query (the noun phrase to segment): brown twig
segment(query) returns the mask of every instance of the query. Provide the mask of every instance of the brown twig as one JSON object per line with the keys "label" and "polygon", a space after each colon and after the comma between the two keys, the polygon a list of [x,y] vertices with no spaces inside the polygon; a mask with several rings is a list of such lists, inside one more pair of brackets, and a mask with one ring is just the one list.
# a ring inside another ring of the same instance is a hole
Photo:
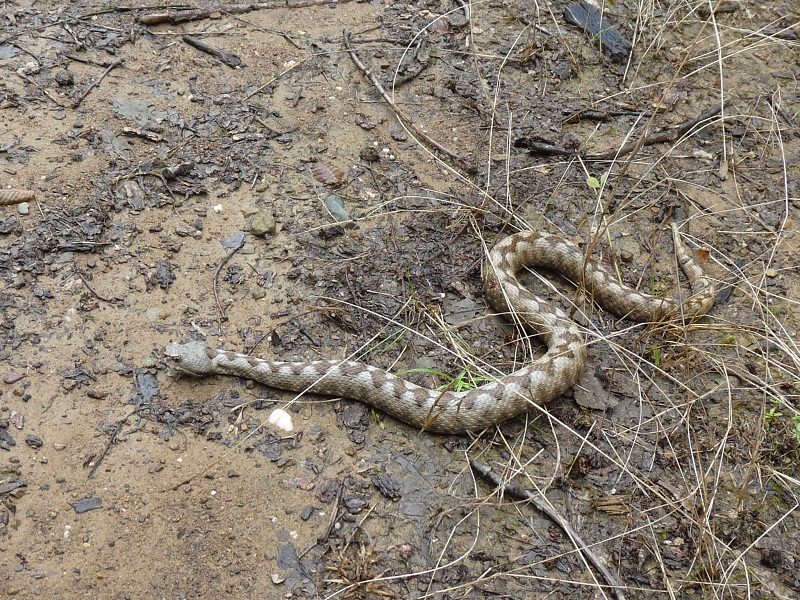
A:
{"label": "brown twig", "polygon": [[340,480],[336,498],[335,498],[332,506],[331,517],[324,533],[318,541],[323,542],[328,540],[339,518],[339,507],[344,489],[344,485]]}
{"label": "brown twig", "polygon": [[106,68],[110,65],[107,61],[100,61],[94,60],[90,58],[78,55],[69,53],[64,53],[63,56],[73,61],[100,67]]}
{"label": "brown twig", "polygon": [[390,107],[398,117],[403,122],[430,145],[459,163],[466,171],[471,169],[464,160],[457,154],[435,140],[414,124],[412,119],[401,109],[397,106],[374,74],[364,64],[359,58],[351,46],[348,32],[344,29],[343,34],[343,39],[345,47],[354,63],[373,84]]}
{"label": "brown twig", "polygon": [[694,119],[687,121],[675,128],[650,134],[646,134],[633,142],[626,144],[617,150],[597,155],[587,155],[583,157],[587,160],[609,160],[623,156],[637,151],[643,147],[673,141],[687,133],[697,126],[717,115],[721,110],[721,106],[718,105],[706,111]]}
{"label": "brown twig", "polygon": [[65,106],[55,98],[44,88],[39,85],[32,77],[18,73],[20,77],[40,90],[44,95],[58,106],[62,108]]}
{"label": "brown twig", "polygon": [[183,35],[182,37],[183,41],[197,49],[212,56],[227,66],[234,68],[240,67],[243,64],[241,58],[234,54],[214,47],[193,36]]}
{"label": "brown twig", "polygon": [[[221,5],[209,8],[189,8],[167,12],[153,13],[141,16],[138,20],[140,24],[149,25],[168,23],[173,25],[192,21],[203,20],[221,14],[236,15],[261,10],[285,8],[300,8],[318,6],[330,4],[332,0],[309,0],[301,1],[276,0],[271,2]],[[341,4],[353,0],[338,0],[335,4]]]}
{"label": "brown twig", "polygon": [[222,259],[218,265],[215,271],[212,283],[212,289],[214,297],[220,316],[220,320],[223,322],[227,321],[227,317],[219,299],[218,288],[218,277],[222,268],[230,259],[234,255],[242,248],[245,242],[244,236],[243,235],[240,243],[233,249],[229,252],[227,256]]}
{"label": "brown twig", "polygon": [[114,303],[114,301],[100,294],[91,286],[81,270],[76,266],[75,270],[78,275],[86,287],[93,295],[99,299],[108,303]]}
{"label": "brown twig", "polygon": [[160,10],[173,9],[181,9],[183,10],[191,8],[185,4],[176,4],[172,5],[165,5],[156,7],[151,5],[123,6],[119,6],[101,9],[79,15],[77,18],[83,20],[106,14],[117,13],[122,13],[133,12],[141,10],[152,10],[155,8],[159,8]]}
{"label": "brown twig", "polygon": [[104,449],[100,456],[96,461],[87,478],[92,480],[97,470],[115,442],[124,424],[127,420],[135,411],[133,411],[118,421],[113,431],[110,436]]}
{"label": "brown twig", "polygon": [[618,600],[625,600],[623,584],[605,566],[567,521],[563,518],[545,502],[541,501],[537,496],[528,490],[516,485],[506,482],[487,465],[471,458],[469,462],[472,467],[479,475],[510,495],[524,499],[530,502],[540,511],[553,521],[568,535],[590,563],[599,571],[612,588]]}
{"label": "brown twig", "polygon": [[654,113],[625,110],[601,110],[584,108],[570,114],[562,120],[562,124],[565,124],[585,119],[593,121],[608,121],[616,117],[627,116],[633,116],[652,117]]}
{"label": "brown twig", "polygon": [[84,92],[73,104],[72,108],[78,108],[82,101],[86,98],[93,88],[97,86],[113,69],[124,63],[124,59],[119,59],[110,63],[102,75],[84,91]]}
{"label": "brown twig", "polygon": [[773,97],[771,103],[774,109],[785,121],[789,127],[791,134],[795,137],[800,137],[800,133],[797,132],[796,126],[793,120],[789,114],[783,106],[778,98]]}
{"label": "brown twig", "polygon": [[336,497],[333,503],[331,514],[328,524],[324,533],[307,547],[298,554],[298,560],[302,558],[315,547],[321,543],[325,542],[330,536],[339,518],[339,507],[344,489],[344,485],[340,482]]}

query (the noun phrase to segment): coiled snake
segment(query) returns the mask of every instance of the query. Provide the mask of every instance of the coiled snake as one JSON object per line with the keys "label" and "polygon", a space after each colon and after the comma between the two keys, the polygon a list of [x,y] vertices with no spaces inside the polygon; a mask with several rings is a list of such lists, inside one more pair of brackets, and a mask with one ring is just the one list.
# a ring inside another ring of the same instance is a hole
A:
{"label": "coiled snake", "polygon": [[547,303],[520,285],[515,275],[522,267],[541,266],[557,271],[585,289],[587,294],[616,315],[642,322],[697,318],[713,306],[715,291],[713,285],[693,259],[681,240],[677,227],[672,225],[673,240],[679,264],[690,281],[694,294],[683,302],[644,294],[618,283],[612,273],[595,258],[586,259],[579,245],[561,237],[529,231],[514,234],[500,240],[490,252],[483,269],[485,296],[496,310],[538,333],[547,346],[546,353],[517,371],[472,390],[461,392],[432,390],[416,385],[379,368],[350,360],[322,360],[302,362],[271,361],[210,347],[199,341],[167,346],[166,355],[178,370],[197,376],[219,374],[244,377],[278,389],[345,397],[363,401],[417,428],[444,433],[478,431],[526,412],[533,403],[544,404],[574,386],[582,375],[586,359],[586,345],[580,329],[563,311]]}

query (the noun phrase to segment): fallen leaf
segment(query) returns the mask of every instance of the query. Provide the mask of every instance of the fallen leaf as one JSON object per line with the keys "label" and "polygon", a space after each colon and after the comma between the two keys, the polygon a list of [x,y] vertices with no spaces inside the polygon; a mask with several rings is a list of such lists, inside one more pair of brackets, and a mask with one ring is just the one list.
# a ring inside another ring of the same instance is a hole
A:
{"label": "fallen leaf", "polygon": [[331,167],[324,163],[318,162],[311,167],[312,175],[319,181],[327,185],[335,185],[341,183],[343,175],[341,170],[335,167]]}

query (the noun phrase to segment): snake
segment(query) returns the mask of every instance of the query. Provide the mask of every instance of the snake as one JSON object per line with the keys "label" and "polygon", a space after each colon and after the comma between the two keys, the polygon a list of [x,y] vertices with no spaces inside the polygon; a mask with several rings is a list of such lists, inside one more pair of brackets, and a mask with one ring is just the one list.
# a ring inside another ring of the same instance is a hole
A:
{"label": "snake", "polygon": [[418,429],[445,434],[460,434],[480,431],[518,416],[536,405],[543,405],[572,388],[581,378],[587,359],[586,342],[579,326],[561,309],[538,297],[519,282],[518,273],[524,268],[541,267],[557,272],[578,286],[593,300],[618,316],[639,322],[692,321],[707,313],[715,302],[715,287],[683,243],[676,223],[671,226],[677,261],[690,283],[692,294],[684,299],[646,294],[619,282],[613,271],[598,258],[586,255],[579,245],[566,237],[533,231],[521,231],[501,238],[488,253],[481,270],[485,297],[496,311],[539,336],[548,348],[544,354],[511,373],[466,391],[431,389],[417,385],[378,367],[351,360],[278,361],[265,359],[212,347],[200,340],[170,344],[165,351],[166,360],[176,371],[195,376],[224,375],[246,378],[280,390],[341,397],[362,401]]}
{"label": "snake", "polygon": [[0,191],[0,206],[18,204],[35,200],[35,192],[31,190],[11,189],[3,188]]}

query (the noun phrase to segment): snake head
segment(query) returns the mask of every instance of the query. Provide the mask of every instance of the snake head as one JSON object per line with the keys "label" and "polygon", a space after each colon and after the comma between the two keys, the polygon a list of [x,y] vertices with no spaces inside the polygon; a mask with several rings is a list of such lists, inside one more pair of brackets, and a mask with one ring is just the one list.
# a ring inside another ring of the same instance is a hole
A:
{"label": "snake head", "polygon": [[212,374],[213,370],[213,365],[211,357],[215,355],[214,351],[207,346],[205,342],[199,341],[194,341],[184,344],[172,343],[166,347],[165,354],[171,367],[181,372],[198,376]]}

